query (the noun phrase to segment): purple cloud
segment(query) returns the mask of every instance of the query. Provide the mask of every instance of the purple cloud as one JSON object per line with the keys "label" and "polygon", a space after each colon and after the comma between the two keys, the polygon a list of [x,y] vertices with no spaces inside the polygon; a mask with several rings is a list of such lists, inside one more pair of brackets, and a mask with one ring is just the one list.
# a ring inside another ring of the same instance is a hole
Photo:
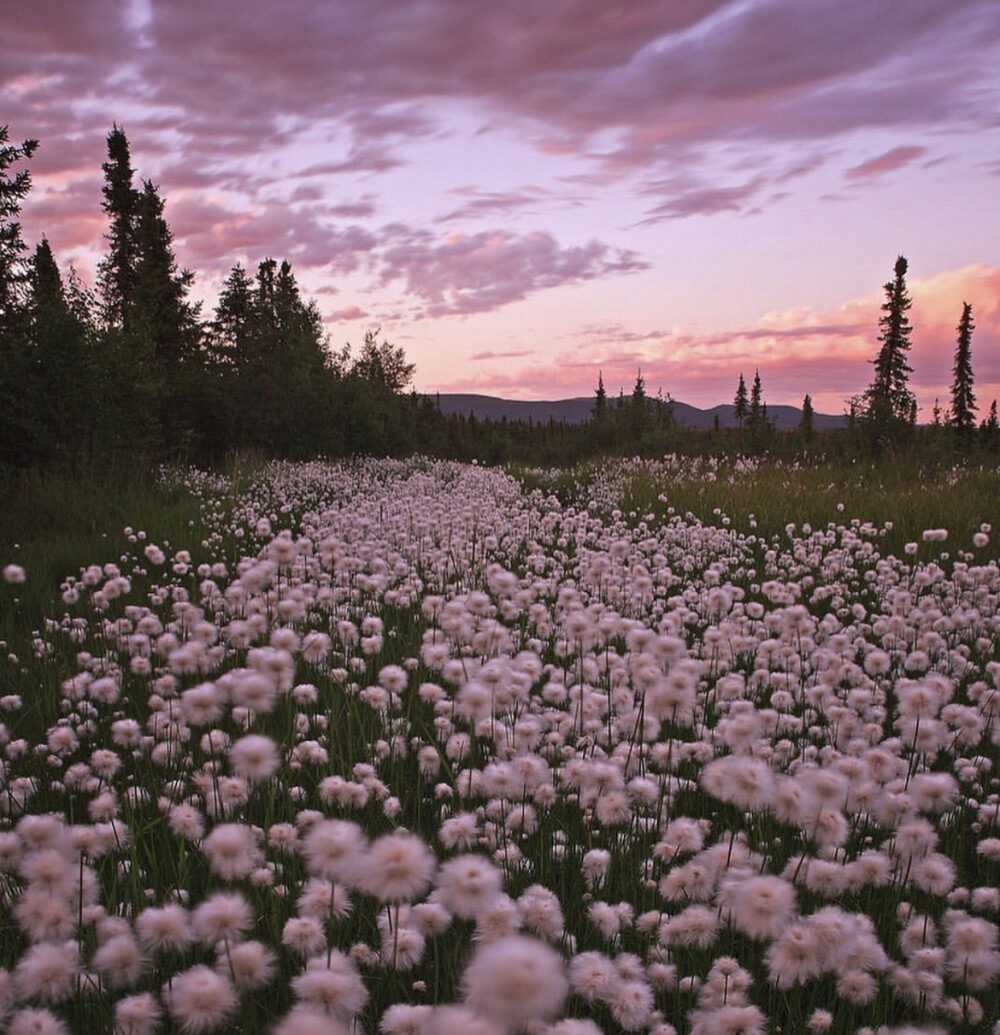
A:
{"label": "purple cloud", "polygon": [[920,146],[899,146],[846,170],[845,175],[848,179],[860,180],[881,176],[899,169],[925,154],[927,149]]}
{"label": "purple cloud", "polygon": [[549,233],[541,231],[520,235],[501,230],[452,235],[440,242],[425,232],[411,231],[408,235],[399,227],[394,233],[405,238],[385,249],[381,256],[381,283],[403,279],[406,292],[424,301],[424,315],[433,317],[489,311],[522,299],[538,291],[618,273],[642,270],[648,266],[630,250],[612,249],[596,240],[581,246],[561,247]]}

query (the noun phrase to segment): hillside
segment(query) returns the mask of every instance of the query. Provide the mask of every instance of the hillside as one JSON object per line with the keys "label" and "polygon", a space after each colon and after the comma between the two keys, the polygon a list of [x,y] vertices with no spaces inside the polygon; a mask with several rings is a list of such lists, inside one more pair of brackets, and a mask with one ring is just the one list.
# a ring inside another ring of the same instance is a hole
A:
{"label": "hillside", "polygon": [[[437,403],[444,414],[475,415],[477,419],[531,421],[544,424],[551,419],[573,423],[581,423],[591,418],[594,401],[591,396],[549,401],[508,400],[479,394],[438,394],[429,397]],[[717,417],[721,428],[734,428],[738,426],[731,404],[721,404],[709,409],[701,409],[675,400],[672,405],[676,419],[682,426],[696,428],[712,428]],[[798,426],[801,415],[800,408],[786,405],[774,405],[767,408],[768,417],[780,429],[792,429]],[[821,429],[846,427],[846,416],[814,413],[814,427]]]}

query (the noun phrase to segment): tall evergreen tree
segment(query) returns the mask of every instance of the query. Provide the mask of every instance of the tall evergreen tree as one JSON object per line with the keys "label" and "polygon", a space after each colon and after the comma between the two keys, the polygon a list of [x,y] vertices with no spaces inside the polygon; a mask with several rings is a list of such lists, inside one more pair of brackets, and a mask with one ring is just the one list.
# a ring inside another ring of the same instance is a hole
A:
{"label": "tall evergreen tree", "polygon": [[958,337],[953,369],[954,378],[951,390],[952,397],[950,419],[951,426],[964,438],[968,438],[975,428],[975,412],[977,408],[973,391],[973,375],[971,359],[971,339],[974,328],[971,304],[965,302],[963,306],[963,312],[958,328]]}
{"label": "tall evergreen tree", "polygon": [[95,393],[90,314],[79,306],[68,295],[48,241],[43,237],[35,251],[31,267],[28,330],[32,360],[33,377],[24,385],[24,394],[33,412],[39,452],[46,460],[57,456],[79,454],[87,443],[98,403]]}
{"label": "tall evergreen tree", "polygon": [[798,428],[807,441],[811,440],[814,429],[814,410],[811,397],[808,393],[804,397],[801,409],[801,414]]}
{"label": "tall evergreen tree", "polygon": [[24,200],[30,191],[30,172],[24,168],[12,174],[7,171],[19,162],[30,159],[38,146],[36,140],[27,140],[18,145],[8,144],[8,126],[0,126],[0,464],[25,465],[39,458],[32,456],[34,436],[25,435],[25,427],[39,419],[32,402],[25,394],[25,388],[33,379],[33,361],[26,327],[29,266],[24,257],[25,247],[18,217]]}
{"label": "tall evergreen tree", "polygon": [[737,390],[734,399],[734,414],[739,424],[741,430],[749,414],[749,406],[748,391],[743,373],[741,372],[739,376],[739,380]]}
{"label": "tall evergreen tree", "polygon": [[759,369],[755,369],[755,374],[750,393],[748,420],[750,428],[755,431],[759,430],[763,423],[764,417],[762,402],[762,388]]}
{"label": "tall evergreen tree", "polygon": [[14,320],[15,313],[23,304],[28,271],[22,255],[26,248],[21,233],[21,225],[18,219],[22,203],[30,191],[31,179],[28,169],[22,169],[11,175],[6,171],[20,161],[30,159],[39,145],[37,140],[29,139],[18,145],[9,144],[9,127],[3,124],[0,128],[0,334],[8,332]]}
{"label": "tall evergreen tree", "polygon": [[884,285],[885,299],[881,307],[879,340],[882,344],[873,364],[875,371],[873,380],[866,392],[866,417],[880,437],[898,432],[901,427],[915,423],[916,415],[916,400],[909,388],[909,376],[912,371],[906,358],[911,345],[910,336],[912,329],[907,314],[912,305],[905,280],[908,267],[907,260],[901,254],[896,260],[893,280]]}
{"label": "tall evergreen tree", "polygon": [[104,199],[102,207],[111,222],[106,238],[109,246],[108,254],[99,266],[99,282],[105,309],[105,319],[109,325],[127,331],[130,324],[138,275],[139,249],[137,238],[139,207],[139,193],[134,189],[129,143],[123,130],[115,124],[107,139],[108,161],[102,165],[105,181],[102,191]]}
{"label": "tall evergreen tree", "polygon": [[597,387],[595,393],[595,399],[592,411],[593,418],[597,422],[604,422],[607,417],[607,394],[603,380],[603,372],[599,370],[599,378]]}

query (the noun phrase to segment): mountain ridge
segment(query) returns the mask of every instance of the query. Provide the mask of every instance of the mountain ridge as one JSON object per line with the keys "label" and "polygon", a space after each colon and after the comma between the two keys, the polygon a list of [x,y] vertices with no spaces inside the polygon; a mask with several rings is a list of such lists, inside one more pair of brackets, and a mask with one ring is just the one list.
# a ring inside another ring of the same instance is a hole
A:
{"label": "mountain ridge", "polygon": [[[594,397],[576,397],[558,400],[510,400],[497,397],[472,393],[420,393],[436,403],[445,415],[474,416],[478,419],[499,420],[531,420],[536,423],[545,423],[552,419],[573,424],[583,423],[591,418],[594,405]],[[713,428],[717,419],[719,428],[739,428],[739,423],[733,413],[733,404],[719,404],[706,410],[675,400],[671,400],[671,405],[679,425],[691,428]],[[797,427],[801,418],[801,408],[789,405],[767,405],[767,417],[779,430],[789,430]],[[812,425],[818,430],[847,427],[847,416],[815,412]],[[617,399],[609,399],[609,404],[614,405]]]}

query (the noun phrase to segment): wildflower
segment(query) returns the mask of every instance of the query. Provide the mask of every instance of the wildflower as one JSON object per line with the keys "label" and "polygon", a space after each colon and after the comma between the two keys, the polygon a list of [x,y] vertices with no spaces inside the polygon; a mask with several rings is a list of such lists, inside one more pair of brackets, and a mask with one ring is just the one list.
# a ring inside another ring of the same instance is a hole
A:
{"label": "wildflower", "polygon": [[220,954],[216,967],[220,973],[231,977],[238,991],[243,992],[268,985],[273,977],[276,964],[276,958],[273,952],[259,941],[251,940],[232,945],[226,945],[224,954]]}
{"label": "wildflower", "polygon": [[795,887],[780,877],[764,875],[724,882],[719,899],[729,908],[732,921],[735,927],[750,937],[758,940],[775,938],[784,930],[795,911],[796,899]]}
{"label": "wildflower", "polygon": [[620,979],[612,961],[606,956],[594,950],[575,955],[569,962],[569,976],[572,989],[576,995],[588,1002],[607,999],[615,985]]}
{"label": "wildflower", "polygon": [[350,958],[337,950],[330,950],[328,954],[319,955],[308,960],[305,970],[292,980],[292,988],[296,996],[310,1005],[320,1007],[347,1022],[363,1008],[368,998],[368,991]]}
{"label": "wildflower", "polygon": [[252,783],[264,781],[274,774],[279,765],[279,757],[277,745],[270,737],[251,734],[241,738],[234,743],[229,750],[229,761],[234,773]]}
{"label": "wildflower", "polygon": [[420,896],[430,884],[436,867],[436,861],[434,855],[422,840],[409,832],[401,830],[382,837],[373,842],[364,862],[364,869],[360,876],[364,889],[384,902],[412,901]]}
{"label": "wildflower", "polygon": [[260,858],[256,835],[253,829],[243,824],[235,823],[227,823],[216,826],[204,841],[202,846],[212,870],[224,880],[237,880],[247,877],[256,866]]}
{"label": "wildflower", "polygon": [[9,564],[3,567],[3,578],[6,583],[18,585],[24,583],[26,579],[25,569],[21,566],[16,564]]}
{"label": "wildflower", "polygon": [[425,939],[422,933],[414,927],[398,923],[393,929],[385,920],[385,914],[380,915],[381,957],[384,964],[400,971],[410,970],[419,963],[425,948]]}
{"label": "wildflower", "polygon": [[237,998],[234,988],[226,978],[204,965],[198,965],[173,976],[169,985],[164,988],[163,995],[171,1014],[179,1023],[183,1033],[198,1033],[218,1029],[236,1008]]}
{"label": "wildflower", "polygon": [[526,936],[514,935],[479,948],[463,975],[464,998],[471,1008],[508,1028],[520,1027],[530,1021],[550,1019],[560,1011],[569,989],[562,962],[558,954],[542,942]]}
{"label": "wildflower", "polygon": [[761,811],[768,807],[773,797],[774,787],[773,773],[767,763],[760,759],[747,756],[730,755],[718,758],[707,764],[701,774],[702,785],[706,791],[721,800],[729,802],[749,811]]}
{"label": "wildflower", "polygon": [[161,1017],[161,1011],[152,993],[145,992],[122,998],[115,1004],[114,1023],[114,1035],[152,1035],[158,1029]]}
{"label": "wildflower", "polygon": [[765,958],[771,980],[778,989],[784,990],[799,982],[804,983],[819,975],[823,967],[822,946],[816,933],[808,923],[798,922],[792,924],[784,930],[768,949]]}
{"label": "wildflower", "polygon": [[625,1031],[637,1031],[647,1026],[654,1005],[652,989],[645,981],[627,980],[614,984],[606,1000],[616,1023]]}
{"label": "wildflower", "polygon": [[116,989],[127,988],[136,983],[142,974],[145,963],[138,943],[132,933],[123,933],[112,937],[96,950],[90,965],[107,980],[111,987]]}
{"label": "wildflower", "polygon": [[323,924],[313,916],[290,917],[283,927],[281,940],[283,945],[299,955],[307,957],[320,953],[327,945]]}
{"label": "wildflower", "polygon": [[66,1024],[47,1009],[23,1009],[14,1014],[10,1019],[6,1030],[8,1035],[69,1035],[69,1029]]}
{"label": "wildflower", "polygon": [[421,1004],[398,1003],[386,1008],[379,1022],[379,1029],[382,1035],[421,1035],[426,1029],[426,1024],[434,1009],[431,1005]]}
{"label": "wildflower", "polygon": [[442,904],[455,915],[464,919],[474,919],[501,893],[503,877],[501,871],[484,856],[467,854],[455,857],[442,864],[438,877],[438,896]]}
{"label": "wildflower", "polygon": [[434,1035],[506,1035],[505,1029],[496,1021],[464,1006],[440,1006],[433,1009],[432,1014],[428,1017],[423,1032]]}
{"label": "wildflower", "polygon": [[189,915],[183,907],[177,904],[169,904],[162,907],[145,909],[139,915],[136,921],[136,930],[139,940],[143,947],[149,951],[182,951],[193,939]]}
{"label": "wildflower", "polygon": [[273,1035],[351,1035],[352,1029],[346,1024],[322,1009],[308,1005],[301,1005],[293,1008],[273,1029]]}
{"label": "wildflower", "polygon": [[218,892],[205,899],[194,911],[190,922],[195,935],[207,947],[224,940],[238,941],[249,928],[253,918],[250,906],[241,893]]}
{"label": "wildflower", "polygon": [[450,849],[455,848],[469,849],[476,845],[479,834],[479,821],[474,813],[465,812],[456,814],[444,821],[438,829],[438,838],[445,847]]}
{"label": "wildflower", "polygon": [[339,883],[354,884],[360,879],[360,863],[368,842],[357,823],[343,820],[325,820],[314,824],[304,839],[303,850],[310,873]]}
{"label": "wildflower", "polygon": [[31,946],[18,963],[14,971],[15,986],[21,999],[38,998],[45,1002],[56,1003],[69,997],[73,993],[79,969],[79,948],[77,942],[68,940],[63,942],[44,942]]}

